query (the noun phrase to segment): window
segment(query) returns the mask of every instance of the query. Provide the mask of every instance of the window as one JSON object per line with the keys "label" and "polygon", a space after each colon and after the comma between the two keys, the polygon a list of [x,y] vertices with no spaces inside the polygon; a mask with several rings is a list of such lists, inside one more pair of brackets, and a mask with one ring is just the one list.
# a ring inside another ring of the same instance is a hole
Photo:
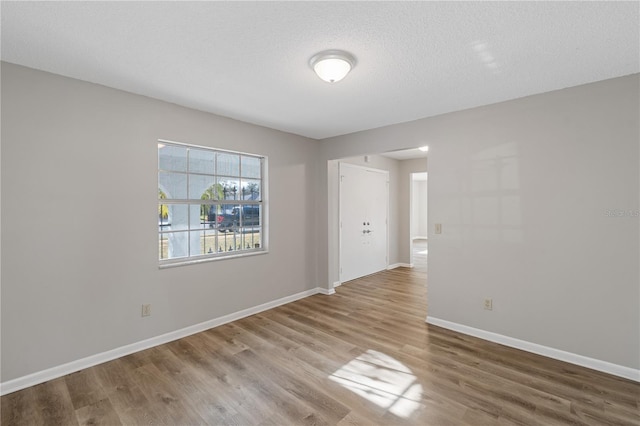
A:
{"label": "window", "polygon": [[158,141],[158,213],[159,259],[161,265],[177,264],[200,260],[207,260],[265,252],[265,211],[264,198],[266,157],[163,141]]}

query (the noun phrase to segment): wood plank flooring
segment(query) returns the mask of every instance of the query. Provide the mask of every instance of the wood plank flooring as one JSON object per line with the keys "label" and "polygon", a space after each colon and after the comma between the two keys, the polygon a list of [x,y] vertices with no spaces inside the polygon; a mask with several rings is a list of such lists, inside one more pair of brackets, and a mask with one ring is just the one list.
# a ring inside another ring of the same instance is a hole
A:
{"label": "wood plank flooring", "polygon": [[426,269],[399,268],[345,283],[333,296],[316,295],[222,326],[1,397],[2,425],[78,424],[259,425],[560,425],[573,424],[604,425],[640,425],[640,384],[506,347],[425,324],[426,308]]}

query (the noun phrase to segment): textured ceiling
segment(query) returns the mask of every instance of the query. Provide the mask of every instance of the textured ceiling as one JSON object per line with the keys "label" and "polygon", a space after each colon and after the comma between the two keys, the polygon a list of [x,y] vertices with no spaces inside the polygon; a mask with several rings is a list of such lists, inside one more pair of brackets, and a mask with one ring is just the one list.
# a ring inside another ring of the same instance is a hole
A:
{"label": "textured ceiling", "polygon": [[[109,86],[281,130],[320,139],[639,72],[640,40],[639,2],[229,2],[1,2],[1,58],[6,61]],[[315,76],[306,62],[318,51],[337,48],[354,53],[359,63],[346,79],[332,86]]]}

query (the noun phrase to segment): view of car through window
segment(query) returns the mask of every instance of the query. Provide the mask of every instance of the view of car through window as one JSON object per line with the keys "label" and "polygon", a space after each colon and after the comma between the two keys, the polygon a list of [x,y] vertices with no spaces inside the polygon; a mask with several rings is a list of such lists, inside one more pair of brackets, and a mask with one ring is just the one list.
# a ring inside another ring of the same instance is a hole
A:
{"label": "view of car through window", "polygon": [[259,226],[260,222],[260,205],[241,205],[243,206],[234,207],[230,213],[220,215],[218,220],[218,230],[224,232],[230,232],[236,230],[241,227],[252,226]]}

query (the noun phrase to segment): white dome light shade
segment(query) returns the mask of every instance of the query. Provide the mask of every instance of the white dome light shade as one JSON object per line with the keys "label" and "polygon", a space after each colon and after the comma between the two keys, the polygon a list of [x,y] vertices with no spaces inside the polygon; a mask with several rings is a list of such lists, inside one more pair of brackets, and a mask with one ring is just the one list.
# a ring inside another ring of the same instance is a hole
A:
{"label": "white dome light shade", "polygon": [[320,52],[312,57],[309,62],[310,65],[321,79],[330,83],[334,83],[340,81],[348,74],[355,64],[355,58],[347,52],[332,50],[328,51]]}
{"label": "white dome light shade", "polygon": [[319,77],[323,80],[332,83],[339,81],[345,77],[351,69],[351,65],[347,62],[341,59],[335,58],[331,58],[329,59],[324,59],[316,63],[314,67],[314,70]]}

